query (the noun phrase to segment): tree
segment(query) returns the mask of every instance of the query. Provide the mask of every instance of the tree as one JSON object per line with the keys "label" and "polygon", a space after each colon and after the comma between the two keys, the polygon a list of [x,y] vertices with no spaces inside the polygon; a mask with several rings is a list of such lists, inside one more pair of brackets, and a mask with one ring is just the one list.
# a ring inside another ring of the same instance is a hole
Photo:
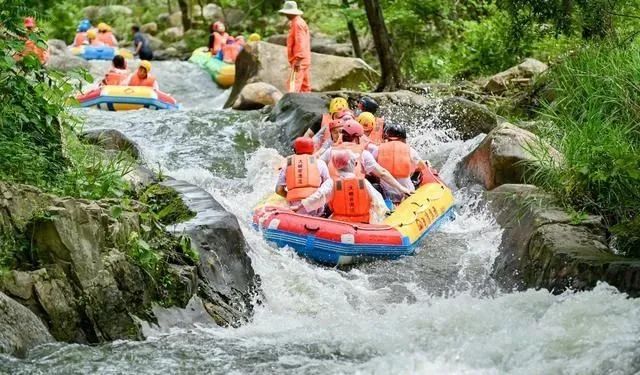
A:
{"label": "tree", "polygon": [[178,4],[180,8],[182,15],[182,20],[183,28],[185,32],[190,29],[191,29],[192,24],[191,20],[190,15],[191,2],[188,0],[178,0]]}
{"label": "tree", "polygon": [[381,80],[375,91],[391,91],[396,90],[402,87],[402,78],[399,65],[395,61],[391,39],[384,20],[384,16],[380,4],[379,0],[364,0],[365,8],[369,25],[371,29],[381,68]]}
{"label": "tree", "polygon": [[352,19],[349,14],[349,10],[351,6],[349,0],[342,0],[343,7],[345,11],[345,16],[347,20],[347,27],[349,31],[350,37],[352,44],[355,56],[358,58],[362,58],[362,50],[360,44],[356,27]]}

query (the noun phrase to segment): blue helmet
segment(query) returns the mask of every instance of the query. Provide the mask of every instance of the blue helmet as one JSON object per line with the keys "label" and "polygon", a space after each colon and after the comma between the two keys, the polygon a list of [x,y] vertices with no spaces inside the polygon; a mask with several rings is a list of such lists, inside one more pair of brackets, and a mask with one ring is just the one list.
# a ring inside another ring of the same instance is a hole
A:
{"label": "blue helmet", "polygon": [[83,19],[80,23],[78,27],[78,31],[83,32],[84,32],[88,31],[91,27],[91,22],[87,19]]}

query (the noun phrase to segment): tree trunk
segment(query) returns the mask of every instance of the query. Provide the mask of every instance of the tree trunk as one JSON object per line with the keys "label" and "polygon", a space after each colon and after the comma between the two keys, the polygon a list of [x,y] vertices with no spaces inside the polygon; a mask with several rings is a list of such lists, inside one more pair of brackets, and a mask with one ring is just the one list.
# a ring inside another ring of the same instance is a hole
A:
{"label": "tree trunk", "polygon": [[191,28],[190,8],[190,1],[188,0],[178,0],[178,4],[180,8],[182,15],[182,19],[183,29],[185,32]]}
{"label": "tree trunk", "polygon": [[171,4],[171,0],[167,0],[167,2],[168,14],[172,14],[173,13]]}
{"label": "tree trunk", "polygon": [[[362,51],[359,40],[357,30],[353,21],[347,16],[347,26],[349,31],[351,42],[353,47],[354,53],[356,58],[362,58]],[[349,9],[350,5],[349,0],[342,0],[343,5],[345,9]]]}
{"label": "tree trunk", "polygon": [[380,5],[379,0],[364,0],[365,8],[381,67],[381,80],[375,91],[393,91],[402,87],[402,79],[399,66],[396,63],[393,52],[391,40],[384,20],[384,16]]}

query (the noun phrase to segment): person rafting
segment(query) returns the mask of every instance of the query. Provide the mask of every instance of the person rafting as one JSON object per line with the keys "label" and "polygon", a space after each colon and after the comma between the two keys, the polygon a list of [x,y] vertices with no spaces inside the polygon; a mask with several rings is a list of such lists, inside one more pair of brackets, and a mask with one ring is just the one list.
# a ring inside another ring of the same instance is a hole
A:
{"label": "person rafting", "polygon": [[[341,97],[335,97],[330,101],[329,106],[329,113],[323,114],[321,121],[314,124],[306,131],[305,136],[309,137],[313,137],[318,134],[327,130],[330,122],[335,119],[338,113],[345,111],[350,110],[348,103],[346,99]],[[325,135],[325,139],[327,138]]]}
{"label": "person rafting", "polygon": [[311,61],[311,42],[309,30],[307,23],[300,16],[304,13],[298,7],[296,1],[285,1],[283,7],[278,13],[283,14],[290,20],[290,28],[287,40],[287,55],[290,68],[290,74],[286,86],[289,92],[305,93],[311,91],[311,79],[310,75]]}
{"label": "person rafting", "polygon": [[221,53],[222,51],[222,60],[226,63],[231,64],[235,63],[237,57],[240,52],[241,48],[237,42],[238,41],[234,38],[230,36],[227,39],[226,44],[222,46]]}
{"label": "person rafting", "polygon": [[362,112],[357,118],[357,120],[363,127],[365,135],[369,144],[378,145],[382,144],[383,135],[383,131],[382,126],[372,113],[368,112]]}
{"label": "person rafting", "polygon": [[23,51],[14,57],[17,61],[28,55],[35,55],[42,65],[48,60],[48,51],[40,47],[31,39],[31,35],[37,32],[36,22],[33,17],[28,17],[24,19],[24,25],[26,32],[26,36],[22,39],[24,39],[24,47]]}
{"label": "person rafting", "polygon": [[[384,129],[384,118],[380,117],[376,117],[379,106],[377,102],[372,98],[368,96],[364,96],[357,102],[356,112],[359,116],[366,112],[371,113],[374,117],[375,121],[371,132],[368,136],[375,144],[380,144],[382,141]],[[368,115],[365,117],[368,118]]]}
{"label": "person rafting", "polygon": [[[429,163],[423,160],[419,155],[416,150],[406,143],[407,135],[404,127],[396,124],[387,124],[384,135],[384,142],[379,146],[376,155],[377,163],[390,172],[393,177],[404,187],[408,190],[415,191],[415,187],[410,177],[416,172],[427,170],[429,167]],[[403,200],[404,195],[398,192],[394,186],[390,186],[386,180],[380,180],[381,186],[386,196],[394,203],[399,203]]]}
{"label": "person rafting", "polygon": [[217,21],[210,26],[211,33],[209,38],[209,42],[208,46],[212,56],[216,58],[222,50],[223,46],[227,44],[227,40],[229,39],[229,34],[226,33],[226,27],[223,22]]}
{"label": "person rafting", "polygon": [[84,19],[79,23],[76,34],[74,38],[73,46],[76,47],[80,47],[83,45],[88,44],[87,33],[88,30],[91,29],[91,23],[88,19]]}
{"label": "person rafting", "polygon": [[[293,141],[293,147],[295,154],[286,158],[286,167],[281,169],[276,187],[276,193],[286,198],[290,205],[295,207],[300,205],[301,201],[311,195],[321,187],[329,191],[331,187],[325,185],[330,184],[331,180],[327,166],[325,162],[313,156],[314,147],[311,139],[303,137],[299,137]],[[296,210],[300,213],[314,216],[322,216],[324,212],[324,205],[312,210],[300,210],[299,206]]]}
{"label": "person rafting", "polygon": [[314,136],[313,140],[314,146],[316,150],[315,155],[321,155],[331,147],[335,144],[341,143],[341,135],[343,126],[343,122],[341,119],[337,119],[331,121],[328,128],[330,136],[326,139],[323,132],[318,134]]}
{"label": "person rafting", "polygon": [[111,30],[110,26],[105,23],[98,23],[98,31],[97,40],[107,46],[113,47],[117,47],[117,40],[113,34]]}
{"label": "person rafting", "polygon": [[116,55],[112,60],[112,65],[102,81],[100,82],[100,86],[109,85],[121,85],[128,79],[129,73],[127,69],[126,61],[122,55]]}
{"label": "person rafting", "polygon": [[370,151],[366,150],[364,145],[359,142],[364,133],[362,126],[355,119],[344,122],[341,135],[342,143],[334,145],[322,154],[319,158],[328,164],[330,174],[333,179],[336,175],[336,168],[331,162],[331,154],[337,150],[349,150],[357,156],[357,163],[363,175],[369,175],[378,178],[382,181],[386,182],[389,190],[398,195],[410,195],[415,190],[406,188],[395,179],[389,171],[380,165]]}
{"label": "person rafting", "polygon": [[140,30],[140,27],[137,25],[133,25],[131,29],[134,35],[133,37],[134,55],[139,57],[142,61],[143,60],[149,61],[153,59],[153,53],[152,49],[148,40]]}
{"label": "person rafting", "polygon": [[330,218],[334,220],[357,223],[380,223],[386,216],[388,209],[381,194],[365,179],[358,164],[358,156],[349,150],[341,149],[331,153],[331,163],[336,169],[335,175],[307,198],[301,200],[300,205],[291,207],[295,211],[300,210],[311,211],[316,210],[328,205],[332,213]]}
{"label": "person rafting", "polygon": [[158,83],[156,79],[153,75],[149,74],[151,70],[152,66],[150,62],[146,60],[142,60],[137,70],[132,74],[129,77],[122,85],[127,86],[141,86],[152,87],[154,90],[159,91],[159,87]]}
{"label": "person rafting", "polygon": [[92,46],[101,46],[105,45],[101,41],[97,39],[97,33],[95,29],[92,29],[88,30],[86,35],[88,44]]}

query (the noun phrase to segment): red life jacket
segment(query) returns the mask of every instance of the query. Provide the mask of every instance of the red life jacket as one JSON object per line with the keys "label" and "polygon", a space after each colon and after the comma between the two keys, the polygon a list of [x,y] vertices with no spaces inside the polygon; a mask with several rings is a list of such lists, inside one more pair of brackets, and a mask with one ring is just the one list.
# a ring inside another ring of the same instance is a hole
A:
{"label": "red life jacket", "polygon": [[370,219],[369,211],[371,206],[371,198],[367,190],[364,178],[339,178],[334,180],[333,197],[329,205],[333,213],[332,219],[342,221],[360,223],[369,223]]}
{"label": "red life jacket", "polygon": [[[354,167],[354,173],[360,177],[364,177],[364,171],[363,171],[361,155],[364,149],[364,145],[349,142],[347,143],[342,143],[338,145],[333,146],[330,150],[349,150],[356,155],[356,164]],[[328,165],[330,176],[334,179],[339,178],[339,174],[333,163],[330,158]]]}
{"label": "red life jacket", "polygon": [[240,52],[237,45],[235,43],[231,44],[226,44],[222,46],[223,60],[225,62],[230,64],[235,63],[236,59]]}
{"label": "red life jacket", "polygon": [[79,47],[87,43],[88,43],[88,41],[86,35],[88,33],[84,32],[78,32],[75,37],[74,40],[74,45],[75,47]]}
{"label": "red life jacket", "polygon": [[406,144],[400,141],[392,141],[383,143],[378,146],[378,153],[377,160],[380,165],[387,170],[396,178],[406,178],[410,177],[413,171],[411,169],[411,160],[410,147]]}
{"label": "red life jacket", "polygon": [[321,177],[316,158],[311,155],[293,155],[286,158],[286,175],[287,199],[289,202],[302,200],[308,197],[316,191],[321,186]]}
{"label": "red life jacket", "polygon": [[124,69],[111,68],[107,73],[103,81],[104,85],[121,85],[123,81],[125,81],[128,77],[128,71]]}
{"label": "red life jacket", "polygon": [[134,73],[131,78],[129,82],[129,86],[140,86],[153,87],[156,81],[155,77],[151,75],[146,75],[148,76],[144,79],[140,79],[136,73]]}

